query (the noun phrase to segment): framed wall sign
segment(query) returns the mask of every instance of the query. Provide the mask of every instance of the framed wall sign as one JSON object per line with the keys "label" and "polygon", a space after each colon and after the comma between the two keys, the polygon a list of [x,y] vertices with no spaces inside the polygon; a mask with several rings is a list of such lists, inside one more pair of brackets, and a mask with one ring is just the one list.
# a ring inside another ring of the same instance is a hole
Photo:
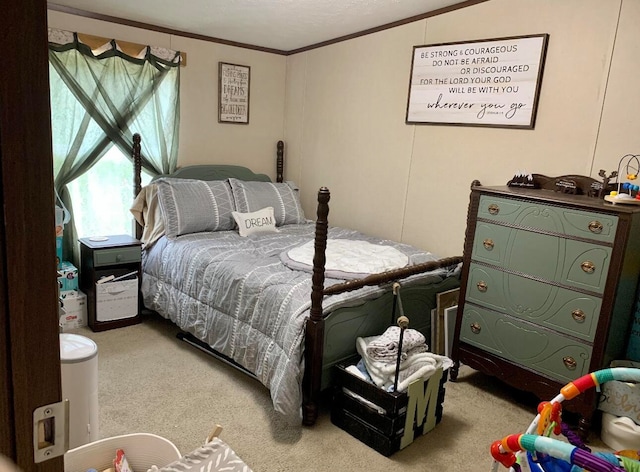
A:
{"label": "framed wall sign", "polygon": [[250,71],[250,67],[239,65],[219,62],[219,106],[218,121],[221,123],[226,123],[249,124]]}
{"label": "framed wall sign", "polygon": [[521,128],[534,127],[549,34],[532,35],[465,42],[458,42],[419,46],[414,46],[413,53],[406,116],[406,124],[458,125]]}

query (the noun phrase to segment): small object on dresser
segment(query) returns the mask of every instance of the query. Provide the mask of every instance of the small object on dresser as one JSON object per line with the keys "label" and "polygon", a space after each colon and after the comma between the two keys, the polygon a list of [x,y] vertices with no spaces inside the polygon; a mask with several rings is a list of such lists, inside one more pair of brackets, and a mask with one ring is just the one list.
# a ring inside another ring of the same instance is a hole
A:
{"label": "small object on dresser", "polygon": [[617,170],[612,172],[607,176],[605,169],[601,169],[598,174],[602,179],[602,185],[600,191],[596,196],[599,198],[602,198],[611,185],[610,180],[618,176]]}
{"label": "small object on dresser", "polygon": [[566,194],[577,195],[579,187],[578,183],[574,179],[562,178],[558,178],[555,182],[555,191]]}
{"label": "small object on dresser", "polygon": [[507,186],[512,187],[532,188],[536,188],[536,186],[532,174],[525,171],[518,171],[513,177],[507,184]]}
{"label": "small object on dresser", "polygon": [[[617,203],[630,204],[640,204],[640,186],[626,182],[620,182],[620,176],[625,175],[627,180],[632,181],[637,180],[640,169],[640,161],[638,158],[640,155],[626,154],[620,160],[618,170],[612,173],[610,177],[605,180],[607,181],[614,176],[618,176],[617,188],[604,196],[605,201],[615,204]],[[604,178],[605,174],[602,169],[599,174]],[[624,166],[625,174],[621,173]]]}

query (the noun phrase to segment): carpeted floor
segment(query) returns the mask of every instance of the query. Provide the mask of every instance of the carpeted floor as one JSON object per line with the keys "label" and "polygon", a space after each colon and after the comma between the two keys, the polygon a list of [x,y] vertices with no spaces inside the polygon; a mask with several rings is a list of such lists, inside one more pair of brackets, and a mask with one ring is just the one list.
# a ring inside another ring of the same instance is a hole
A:
{"label": "carpeted floor", "polygon": [[[224,427],[221,436],[254,471],[311,471],[360,470],[388,472],[414,470],[427,471],[490,471],[492,464],[489,448],[491,443],[509,434],[523,432],[534,417],[537,401],[462,365],[458,382],[447,382],[442,421],[432,432],[416,438],[411,445],[387,458],[362,443],[331,423],[327,405],[323,405],[318,422],[312,427],[303,427],[296,422],[287,421],[273,411],[268,391],[257,381],[176,338],[177,327],[155,315],[145,315],[142,324],[96,333],[86,328],[73,331],[94,340],[98,344],[100,428],[100,438],[137,432],[155,433],[172,441],[183,454],[200,446],[217,423]],[[603,446],[595,432],[591,442],[597,448]]]}

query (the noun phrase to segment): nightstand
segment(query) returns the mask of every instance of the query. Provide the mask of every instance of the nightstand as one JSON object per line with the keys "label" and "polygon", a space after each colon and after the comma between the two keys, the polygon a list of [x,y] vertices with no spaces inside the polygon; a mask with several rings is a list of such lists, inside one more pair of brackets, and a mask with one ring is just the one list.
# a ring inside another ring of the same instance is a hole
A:
{"label": "nightstand", "polygon": [[80,238],[81,260],[80,287],[87,295],[88,326],[94,331],[99,331],[131,325],[140,322],[140,301],[139,292],[141,273],[141,241],[127,235],[112,235],[114,236]]}

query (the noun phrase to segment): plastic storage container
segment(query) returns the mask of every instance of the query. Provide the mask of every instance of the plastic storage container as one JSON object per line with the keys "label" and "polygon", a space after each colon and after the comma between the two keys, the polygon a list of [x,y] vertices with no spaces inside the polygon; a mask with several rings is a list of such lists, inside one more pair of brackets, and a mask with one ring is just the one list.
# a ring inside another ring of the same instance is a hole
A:
{"label": "plastic storage container", "polygon": [[617,451],[626,450],[640,450],[640,427],[627,417],[618,417],[609,413],[603,412],[602,417],[601,438],[604,443],[611,448]]}

